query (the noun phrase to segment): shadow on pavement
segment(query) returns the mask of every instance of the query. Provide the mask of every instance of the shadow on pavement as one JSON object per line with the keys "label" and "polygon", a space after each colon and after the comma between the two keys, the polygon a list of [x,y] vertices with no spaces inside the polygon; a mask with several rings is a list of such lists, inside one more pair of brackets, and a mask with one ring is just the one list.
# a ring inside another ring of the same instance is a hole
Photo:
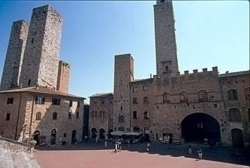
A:
{"label": "shadow on pavement", "polygon": [[[175,145],[173,144],[151,143],[151,151],[147,152],[146,147],[147,149],[147,143],[143,143],[141,144],[130,144],[130,147],[126,144],[122,144],[122,150],[133,152],[147,153],[152,154],[167,155],[174,157],[181,157],[192,158],[197,159],[194,161],[199,161],[198,156],[198,150],[201,149],[203,154],[202,160],[206,160],[215,161],[235,164],[250,166],[250,151],[245,149],[237,149],[230,147],[220,147],[216,149],[210,149],[209,145],[199,144],[192,144],[192,154],[188,154],[188,147],[190,144]],[[84,142],[76,145],[70,144],[64,146],[60,145],[47,147],[48,146],[36,147],[35,149],[40,151],[71,150],[111,150],[111,154],[116,154],[114,151],[114,144],[109,143],[107,147],[104,146],[104,142],[95,143],[95,142],[90,141],[88,142]]]}

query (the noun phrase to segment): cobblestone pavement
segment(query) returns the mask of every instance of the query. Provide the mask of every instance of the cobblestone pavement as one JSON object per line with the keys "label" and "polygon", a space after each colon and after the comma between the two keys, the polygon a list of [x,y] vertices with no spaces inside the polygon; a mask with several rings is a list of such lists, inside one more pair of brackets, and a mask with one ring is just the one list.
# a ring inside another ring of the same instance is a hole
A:
{"label": "cobblestone pavement", "polygon": [[[35,150],[34,156],[42,168],[119,168],[160,168],[173,167],[198,168],[202,167],[211,168],[249,168],[250,162],[249,151],[230,148],[225,148],[211,149],[206,145],[192,144],[193,154],[189,155],[188,152],[188,144],[182,145],[163,144],[155,143],[151,144],[151,152],[146,152],[146,143],[142,144],[134,144],[129,147],[127,145],[123,145],[123,151],[115,153],[113,148],[114,144],[109,144],[108,147],[104,147],[104,143],[81,143],[83,144],[74,145],[47,147],[41,147]],[[203,153],[203,160],[198,160],[197,150],[202,149]]]}

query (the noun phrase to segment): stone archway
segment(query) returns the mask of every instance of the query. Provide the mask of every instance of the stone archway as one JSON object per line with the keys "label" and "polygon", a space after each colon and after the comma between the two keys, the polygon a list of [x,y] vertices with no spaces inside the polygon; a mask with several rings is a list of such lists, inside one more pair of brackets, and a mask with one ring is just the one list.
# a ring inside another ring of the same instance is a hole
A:
{"label": "stone archway", "polygon": [[204,142],[204,139],[212,140],[217,142],[220,141],[220,128],[219,124],[217,120],[211,116],[207,114],[201,113],[194,113],[185,117],[181,123],[181,128],[182,138],[184,138],[186,142],[194,141],[197,142]]}
{"label": "stone archway", "polygon": [[56,129],[52,129],[51,132],[51,136],[50,145],[55,145],[56,143]]}
{"label": "stone archway", "polygon": [[102,127],[99,131],[99,138],[101,139],[105,139],[105,131]]}
{"label": "stone archway", "polygon": [[239,128],[235,128],[231,130],[232,139],[233,147],[238,148],[244,148],[243,134],[242,130],[238,129]]}

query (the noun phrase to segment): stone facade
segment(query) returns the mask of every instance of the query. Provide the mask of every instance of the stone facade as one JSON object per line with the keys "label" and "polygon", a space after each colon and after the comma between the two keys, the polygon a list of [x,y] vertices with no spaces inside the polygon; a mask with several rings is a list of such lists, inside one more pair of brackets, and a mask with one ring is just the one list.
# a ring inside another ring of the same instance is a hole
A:
{"label": "stone facade", "polygon": [[[178,64],[176,50],[175,34],[172,1],[159,0],[155,6],[154,4],[155,20],[156,52],[156,58],[157,74],[146,79],[134,80],[133,59],[129,54],[115,56],[115,66],[113,116],[113,127],[114,131],[129,131],[142,132],[146,140],[161,140],[169,134],[171,142],[183,142],[198,141],[202,142],[206,139],[218,141],[223,145],[231,145],[238,147],[249,146],[250,140],[250,71],[246,71],[222,74],[219,74],[217,67],[213,67],[211,71],[204,67],[200,73],[196,68],[192,73],[185,71],[182,75],[178,70]],[[93,109],[98,106],[95,104],[91,103],[89,108]],[[123,120],[118,121],[120,116],[124,116]],[[98,122],[90,120],[90,122]]]}
{"label": "stone facade", "polygon": [[10,38],[8,47],[4,66],[3,70],[1,86],[1,90],[6,90],[10,88],[10,87],[14,87],[19,85],[20,76],[23,58],[24,50],[26,45],[27,35],[28,37],[29,24],[23,20],[20,20],[13,23],[11,30]]}
{"label": "stone facade", "polygon": [[37,140],[39,144],[44,144],[48,145],[59,144],[63,141],[67,143],[72,143],[76,141],[81,141],[82,137],[83,117],[83,108],[84,98],[75,96],[54,90],[47,87],[32,87],[28,88],[4,91],[0,92],[1,105],[0,114],[1,112],[0,118],[1,122],[0,127],[1,136],[16,140],[21,138],[21,141],[28,142],[33,139]]}
{"label": "stone facade", "polygon": [[57,90],[63,92],[68,92],[69,81],[70,71],[70,65],[67,63],[63,61],[59,61],[58,73],[57,86]]}
{"label": "stone facade", "polygon": [[57,87],[57,82],[58,68],[60,45],[61,40],[62,18],[59,13],[50,6],[46,5],[41,7],[35,8],[33,9],[26,47],[25,49],[23,63],[23,67],[21,72],[21,76],[20,83],[24,87],[40,85],[42,86]]}
{"label": "stone facade", "polygon": [[112,132],[113,130],[113,94],[111,93],[107,93],[103,94],[96,94],[91,96],[90,99],[89,118],[89,126],[90,132],[89,137],[94,138],[96,138],[96,136],[100,139],[105,139],[108,133]]}

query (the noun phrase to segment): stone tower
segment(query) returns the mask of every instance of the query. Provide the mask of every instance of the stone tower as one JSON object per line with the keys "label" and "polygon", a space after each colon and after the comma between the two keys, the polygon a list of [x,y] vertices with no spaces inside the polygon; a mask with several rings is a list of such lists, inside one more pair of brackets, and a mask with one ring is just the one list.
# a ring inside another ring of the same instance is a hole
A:
{"label": "stone tower", "polygon": [[157,4],[154,5],[154,13],[155,31],[155,35],[156,55],[156,59],[157,75],[160,76],[163,74],[168,74],[173,77],[177,76],[178,72],[179,72],[178,68],[178,64],[176,46],[174,19],[172,0],[157,0]]}
{"label": "stone tower", "polygon": [[56,89],[57,83],[58,68],[59,58],[60,44],[61,40],[62,22],[62,18],[60,14],[49,5],[45,5],[45,6],[34,8],[33,11],[30,24],[27,42],[24,54],[23,65],[21,73],[21,77],[20,84],[24,87],[39,85],[52,87]]}
{"label": "stone tower", "polygon": [[70,69],[70,65],[67,63],[63,61],[59,61],[58,73],[57,86],[57,90],[63,92],[68,92],[69,81]]}
{"label": "stone tower", "polygon": [[20,76],[23,58],[24,51],[25,49],[29,26],[28,23],[23,20],[18,20],[20,21],[13,22],[12,29],[11,27],[11,32],[9,42],[6,56],[2,75],[1,84],[1,90],[7,90],[11,88],[11,87],[15,87],[19,85]]}
{"label": "stone tower", "polygon": [[115,58],[115,64],[114,85],[114,101],[113,108],[114,106],[113,117],[113,127],[115,131],[129,131],[130,129],[130,87],[129,83],[134,80],[134,61],[131,55],[129,54],[125,54],[123,55],[116,55]]}

